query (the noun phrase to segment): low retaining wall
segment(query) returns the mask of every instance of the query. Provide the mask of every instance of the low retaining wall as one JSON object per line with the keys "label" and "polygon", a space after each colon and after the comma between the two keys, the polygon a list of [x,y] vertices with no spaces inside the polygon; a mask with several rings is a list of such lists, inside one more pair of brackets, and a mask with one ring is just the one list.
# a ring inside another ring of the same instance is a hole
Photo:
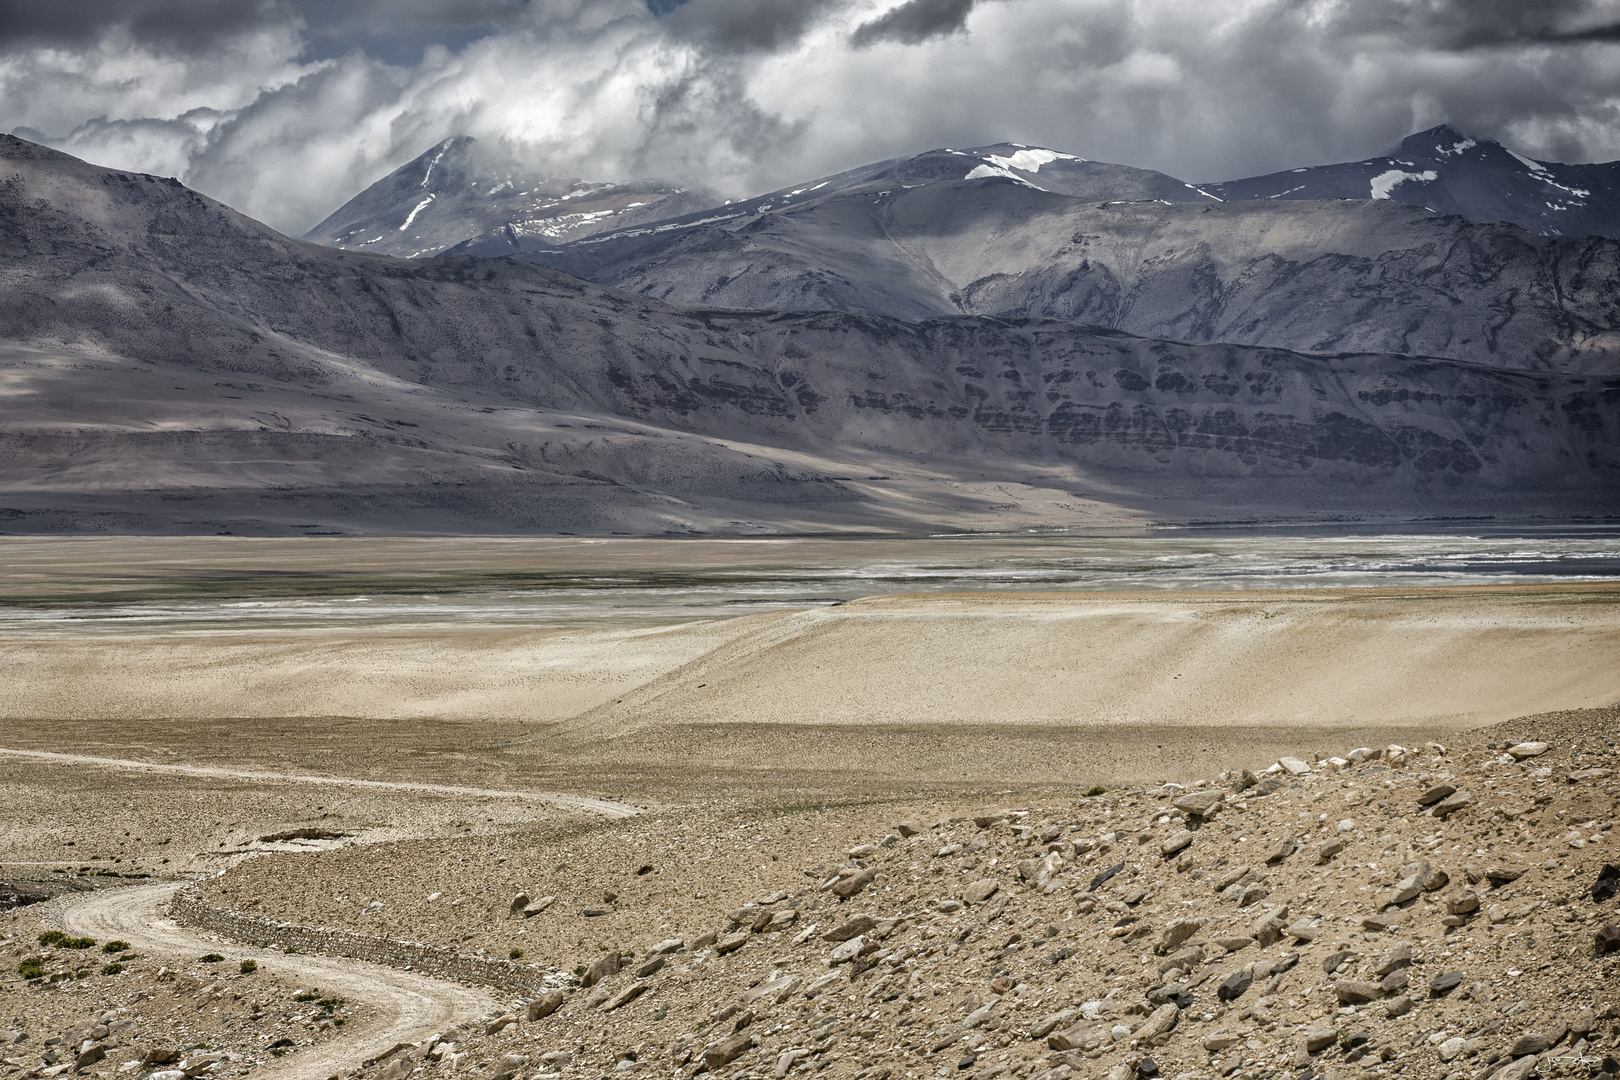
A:
{"label": "low retaining wall", "polygon": [[491,986],[533,998],[550,988],[545,981],[552,971],[542,966],[478,956],[428,944],[366,935],[338,929],[303,926],[207,905],[196,892],[181,889],[170,902],[170,914],[183,925],[210,930],[237,941],[259,947],[292,948],[302,953],[366,960],[443,979]]}

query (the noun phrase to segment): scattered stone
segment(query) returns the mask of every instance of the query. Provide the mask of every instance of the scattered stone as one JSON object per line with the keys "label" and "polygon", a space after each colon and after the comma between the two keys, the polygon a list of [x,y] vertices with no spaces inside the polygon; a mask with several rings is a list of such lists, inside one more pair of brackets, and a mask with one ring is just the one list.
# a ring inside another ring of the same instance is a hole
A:
{"label": "scattered stone", "polygon": [[984,902],[994,895],[1000,888],[999,882],[995,879],[981,879],[970,884],[963,890],[962,899],[969,904],[976,904]]}
{"label": "scattered stone", "polygon": [[547,992],[527,1005],[525,1011],[525,1019],[531,1022],[544,1018],[557,1011],[565,1001],[566,996],[562,990],[553,989]]}
{"label": "scattered stone", "polygon": [[1167,857],[1174,855],[1190,846],[1195,837],[1194,833],[1188,830],[1180,830],[1167,837],[1160,845],[1161,853]]}
{"label": "scattered stone", "polygon": [[518,914],[527,906],[531,903],[531,898],[526,892],[519,892],[510,903],[509,910],[509,914]]}
{"label": "scattered stone", "polygon": [[635,1000],[651,987],[650,983],[637,981],[626,986],[615,995],[606,1001],[602,1007],[604,1012],[612,1012]]}
{"label": "scattered stone", "polygon": [[1302,847],[1296,838],[1290,836],[1283,839],[1275,849],[1269,854],[1266,860],[1267,865],[1278,865],[1295,853]]}
{"label": "scattered stone", "polygon": [[1175,919],[1164,929],[1155,948],[1156,954],[1162,956],[1166,955],[1192,937],[1204,924],[1202,919]]}
{"label": "scattered stone", "polygon": [[1516,760],[1521,761],[1546,754],[1550,748],[1549,744],[1542,742],[1523,742],[1508,748],[1507,753]]}
{"label": "scattered stone", "polygon": [[1375,972],[1380,976],[1386,976],[1399,969],[1409,967],[1413,961],[1413,947],[1409,944],[1403,943],[1391,947],[1383,956],[1375,968]]}
{"label": "scattered stone", "polygon": [[1501,1069],[1491,1074],[1491,1080],[1526,1080],[1536,1069],[1539,1057],[1532,1055],[1518,1059]]}
{"label": "scattered stone", "polygon": [[1377,907],[1379,911],[1408,902],[1416,898],[1422,891],[1416,876],[1403,879],[1390,889],[1380,894]]}
{"label": "scattered stone", "polygon": [[1466,1040],[1461,1037],[1453,1037],[1443,1041],[1438,1047],[1437,1051],[1440,1061],[1444,1063],[1449,1063],[1461,1055],[1466,1045]]}
{"label": "scattered stone", "polygon": [[1605,863],[1591,890],[1592,900],[1596,903],[1603,903],[1620,893],[1620,868]]}
{"label": "scattered stone", "polygon": [[1597,955],[1602,956],[1620,950],[1620,924],[1607,923],[1595,933],[1595,947]]}
{"label": "scattered stone", "polygon": [[1431,813],[1435,818],[1443,819],[1471,804],[1474,798],[1468,791],[1458,791],[1433,805]]}
{"label": "scattered stone", "polygon": [[1405,1015],[1412,1010],[1413,1004],[1410,998],[1404,994],[1387,999],[1383,1004],[1385,1015],[1389,1018],[1397,1018]]}
{"label": "scattered stone", "polygon": [[606,978],[617,974],[621,969],[621,957],[617,949],[610,949],[597,959],[587,970],[580,980],[581,987],[588,988],[595,986]]}
{"label": "scattered stone", "polygon": [[903,838],[909,838],[919,835],[925,831],[922,825],[914,821],[908,820],[897,823],[896,828],[897,833]]}
{"label": "scattered stone", "polygon": [[1125,863],[1121,862],[1095,876],[1090,883],[1087,892],[1094,892],[1108,882],[1125,868]]}
{"label": "scattered stone", "polygon": [[1443,783],[1428,789],[1417,798],[1417,804],[1424,807],[1432,805],[1454,794],[1457,790],[1456,786],[1448,783]]}
{"label": "scattered stone", "polygon": [[1142,1025],[1133,1035],[1139,1045],[1146,1045],[1160,1036],[1166,1034],[1175,1027],[1180,1011],[1177,1005],[1170,1003],[1162,1006],[1153,1011]]}
{"label": "scattered stone", "polygon": [[1525,867],[1502,864],[1493,864],[1486,868],[1486,877],[1492,882],[1498,885],[1516,880],[1527,872]]}
{"label": "scattered stone", "polygon": [[843,899],[849,899],[861,892],[877,878],[877,870],[873,868],[868,868],[860,873],[839,880],[830,886],[830,891],[835,895]]}
{"label": "scattered stone", "polygon": [[1465,915],[1476,911],[1480,905],[1480,899],[1474,892],[1465,890],[1461,893],[1446,900],[1445,905],[1448,913],[1454,915]]}
{"label": "scattered stone", "polygon": [[1206,820],[1214,816],[1224,798],[1224,793],[1214,788],[1187,794],[1175,799],[1172,805],[1188,816]]}
{"label": "scattered stone", "polygon": [[1371,1002],[1383,996],[1383,992],[1378,984],[1358,980],[1342,979],[1335,982],[1335,993],[1341,1003],[1355,1005]]}
{"label": "scattered stone", "polygon": [[751,1032],[732,1036],[705,1049],[702,1055],[703,1064],[710,1070],[719,1069],[731,1063],[758,1044],[758,1036]]}
{"label": "scattered stone", "polygon": [[745,931],[714,940],[713,947],[716,955],[726,955],[744,946],[749,939],[749,934]]}
{"label": "scattered stone", "polygon": [[1310,767],[1304,762],[1296,758],[1288,757],[1278,759],[1277,764],[1284,771],[1293,776],[1305,775],[1310,772]]}
{"label": "scattered stone", "polygon": [[1304,1034],[1303,1039],[1305,1048],[1308,1053],[1317,1053],[1327,1048],[1339,1040],[1340,1033],[1339,1029],[1330,1027],[1308,1029]]}
{"label": "scattered stone", "polygon": [[1344,840],[1335,838],[1321,843],[1317,849],[1317,863],[1324,864],[1345,850]]}
{"label": "scattered stone", "polygon": [[1558,1024],[1549,1030],[1525,1033],[1515,1041],[1509,1051],[1509,1055],[1514,1058],[1519,1058],[1529,1055],[1539,1055],[1554,1047],[1562,1038],[1569,1028],[1564,1024]]}
{"label": "scattered stone", "polygon": [[870,932],[877,924],[877,919],[870,915],[864,914],[852,918],[826,932],[823,936],[824,940],[835,942],[843,942]]}
{"label": "scattered stone", "polygon": [[1241,997],[1252,985],[1254,977],[1250,969],[1245,968],[1237,971],[1226,977],[1219,985],[1217,989],[1217,997],[1222,1001],[1232,1001]]}
{"label": "scattered stone", "polygon": [[1431,996],[1440,997],[1449,993],[1461,983],[1464,972],[1460,969],[1451,969],[1435,977],[1431,982],[1429,987]]}

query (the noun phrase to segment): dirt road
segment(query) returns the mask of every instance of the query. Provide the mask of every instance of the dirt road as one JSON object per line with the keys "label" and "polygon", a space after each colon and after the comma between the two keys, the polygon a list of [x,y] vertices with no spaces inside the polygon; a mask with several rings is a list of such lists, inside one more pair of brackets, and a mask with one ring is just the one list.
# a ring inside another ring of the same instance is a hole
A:
{"label": "dirt road", "polygon": [[[311,986],[372,1008],[371,1019],[347,1027],[341,1037],[266,1064],[252,1075],[265,1080],[325,1080],[403,1042],[416,1042],[472,1018],[500,1012],[499,1004],[485,992],[361,961],[255,949],[231,943],[231,956],[256,959],[261,971],[290,982]],[[42,913],[46,922],[72,934],[127,941],[139,952],[160,958],[171,956],[190,960],[217,949],[220,941],[176,924],[162,909],[177,888],[171,883],[104,890],[53,900]]]}
{"label": "dirt road", "polygon": [[21,757],[63,764],[148,771],[180,775],[268,782],[322,785],[443,795],[506,798],[539,802],[597,813],[610,818],[625,818],[640,813],[639,808],[627,804],[579,796],[420,783],[382,781],[313,775],[293,774],[150,762],[126,759],[104,758],[55,752],[0,748],[0,756]]}

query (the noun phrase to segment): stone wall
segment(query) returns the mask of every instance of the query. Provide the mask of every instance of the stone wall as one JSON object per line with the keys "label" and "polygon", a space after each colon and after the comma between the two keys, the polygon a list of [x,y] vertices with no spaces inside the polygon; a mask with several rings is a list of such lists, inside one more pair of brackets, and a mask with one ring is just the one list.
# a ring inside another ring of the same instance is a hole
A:
{"label": "stone wall", "polygon": [[549,988],[546,979],[554,974],[544,966],[478,956],[428,944],[360,934],[349,931],[286,923],[206,904],[196,892],[182,888],[170,902],[170,913],[180,924],[210,930],[230,939],[259,947],[290,948],[302,953],[359,959],[448,980],[491,986],[526,996],[537,996]]}

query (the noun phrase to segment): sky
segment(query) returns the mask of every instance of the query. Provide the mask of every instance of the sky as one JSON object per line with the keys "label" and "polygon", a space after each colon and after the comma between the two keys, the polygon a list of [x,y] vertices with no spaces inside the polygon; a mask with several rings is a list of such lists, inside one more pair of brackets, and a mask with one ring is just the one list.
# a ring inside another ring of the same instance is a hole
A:
{"label": "sky", "polygon": [[536,175],[614,181],[656,177],[739,198],[864,163],[940,147],[1018,141],[1209,182],[1384,153],[1405,135],[1444,122],[1546,161],[1620,159],[1620,0],[343,0],[76,0],[63,4],[0,0],[0,128],[105,165],[172,176],[283,231],[299,235],[364,187],[448,136],[472,134],[486,153]]}

